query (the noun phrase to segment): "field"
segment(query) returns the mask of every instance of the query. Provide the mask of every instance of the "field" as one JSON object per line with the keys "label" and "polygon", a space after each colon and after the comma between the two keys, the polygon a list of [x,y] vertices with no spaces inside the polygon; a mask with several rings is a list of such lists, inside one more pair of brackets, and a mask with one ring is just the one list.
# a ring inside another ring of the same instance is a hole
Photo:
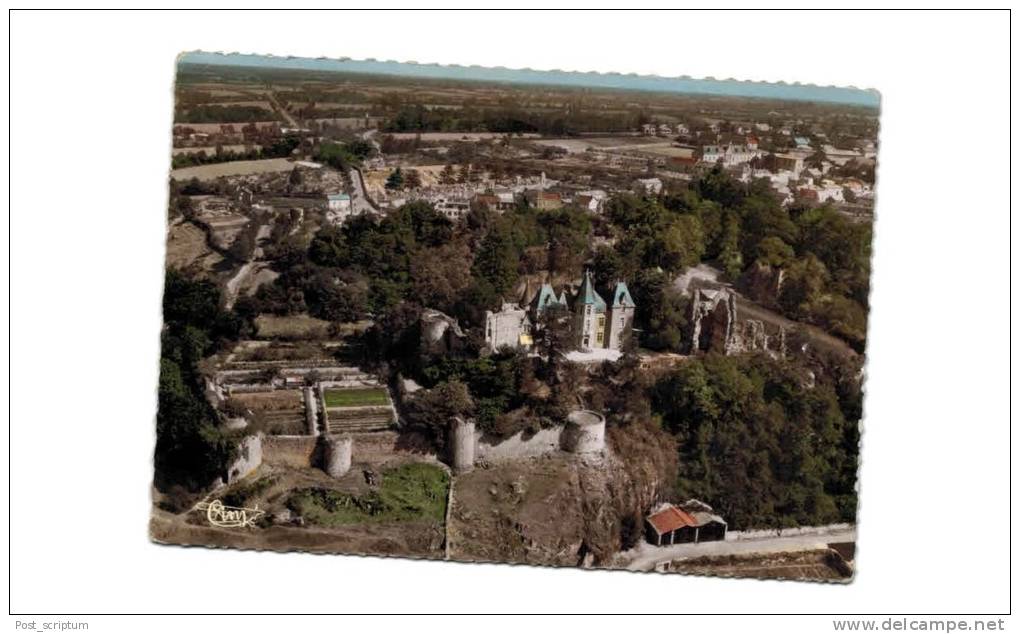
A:
{"label": "field", "polygon": [[445,517],[449,477],[445,470],[434,465],[419,463],[411,463],[383,471],[378,489],[355,495],[331,489],[315,488],[297,490],[288,500],[287,506],[312,525],[329,526],[380,522],[428,520],[443,522]]}
{"label": "field", "polygon": [[296,410],[303,410],[302,396],[300,390],[278,390],[269,392],[238,393],[231,396],[230,400],[254,412],[266,412]]}
{"label": "field", "polygon": [[187,180],[195,177],[201,180],[213,180],[222,176],[239,176],[288,171],[294,167],[294,163],[284,158],[269,159],[248,161],[237,161],[183,168],[171,170],[170,176],[176,180]]}
{"label": "field", "polygon": [[390,401],[385,388],[361,388],[357,389],[327,389],[324,395],[326,408],[388,405]]}
{"label": "field", "polygon": [[672,572],[718,576],[749,577],[776,579],[790,579],[824,581],[844,581],[853,575],[852,570],[841,556],[835,550],[814,550],[800,552],[734,556],[704,557],[672,562],[667,569]]}
{"label": "field", "polygon": [[555,139],[542,139],[531,142],[537,145],[562,148],[570,153],[582,153],[590,148],[594,150],[628,149],[641,149],[661,145],[669,145],[669,142],[655,137],[631,136],[614,137],[569,138]]}
{"label": "field", "polygon": [[329,332],[330,323],[326,321],[312,317],[306,314],[300,314],[285,316],[280,316],[269,314],[262,314],[257,317],[255,321],[258,336],[262,338],[319,338],[327,336]]}
{"label": "field", "polygon": [[205,232],[193,224],[185,222],[177,222],[170,225],[168,233],[167,248],[167,267],[181,269],[192,267],[205,273],[211,272],[223,261],[223,257],[209,248]]}

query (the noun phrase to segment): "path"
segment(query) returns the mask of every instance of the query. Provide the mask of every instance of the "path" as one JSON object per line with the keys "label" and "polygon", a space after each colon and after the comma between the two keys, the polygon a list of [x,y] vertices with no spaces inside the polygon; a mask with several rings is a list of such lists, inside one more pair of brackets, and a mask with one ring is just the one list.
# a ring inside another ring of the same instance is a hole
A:
{"label": "path", "polygon": [[286,109],[279,102],[270,85],[270,89],[265,93],[268,100],[273,108],[287,123],[291,128],[298,128],[302,127],[298,123]]}
{"label": "path", "polygon": [[254,276],[254,288],[249,289],[249,294],[254,293],[260,285],[275,278],[277,274],[270,269],[270,264],[262,260],[264,256],[263,244],[271,235],[274,223],[271,221],[260,226],[255,237],[256,246],[251,261],[245,262],[225,285],[225,305],[228,310],[232,309],[240,293],[241,289],[245,287],[250,277]]}
{"label": "path", "polygon": [[810,534],[720,541],[657,547],[644,542],[633,549],[619,554],[616,562],[625,566],[628,570],[643,571],[653,570],[659,564],[681,559],[710,556],[742,555],[787,552],[794,552],[826,548],[829,543],[856,542],[856,528],[846,528]]}
{"label": "path", "polygon": [[362,175],[358,169],[353,167],[349,169],[348,175],[351,183],[351,201],[353,214],[357,215],[365,213],[374,214],[379,213],[369,200],[366,194]]}

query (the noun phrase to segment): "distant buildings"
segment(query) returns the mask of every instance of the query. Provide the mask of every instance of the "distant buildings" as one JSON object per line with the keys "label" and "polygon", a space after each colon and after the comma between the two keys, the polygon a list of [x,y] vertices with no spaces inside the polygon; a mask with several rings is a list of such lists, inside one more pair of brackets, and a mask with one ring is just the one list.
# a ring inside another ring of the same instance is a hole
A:
{"label": "distant buildings", "polygon": [[775,164],[775,171],[789,171],[798,174],[804,169],[804,159],[798,155],[790,154],[774,154]]}
{"label": "distant buildings", "polygon": [[524,196],[529,205],[539,210],[547,210],[558,209],[563,206],[563,201],[560,194],[556,192],[549,192],[536,189],[532,189],[525,192]]}
{"label": "distant buildings", "polygon": [[663,186],[662,180],[658,178],[640,178],[633,181],[632,188],[635,193],[641,195],[657,195],[661,193]]}
{"label": "distant buildings", "polygon": [[750,162],[754,158],[760,156],[757,146],[757,139],[755,139],[752,147],[747,144],[732,143],[720,145],[703,145],[699,153],[701,163],[715,164],[721,162],[723,166],[730,167]]}

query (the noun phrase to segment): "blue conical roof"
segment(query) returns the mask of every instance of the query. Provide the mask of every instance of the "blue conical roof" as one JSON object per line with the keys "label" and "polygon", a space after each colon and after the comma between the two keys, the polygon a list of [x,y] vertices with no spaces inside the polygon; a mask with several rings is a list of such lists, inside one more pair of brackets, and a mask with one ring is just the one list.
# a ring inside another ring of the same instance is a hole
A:
{"label": "blue conical roof", "polygon": [[616,285],[614,293],[613,306],[616,307],[635,307],[636,305],[630,294],[626,284],[624,281],[618,281]]}
{"label": "blue conical roof", "polygon": [[590,270],[585,271],[583,282],[578,292],[578,301],[583,305],[594,305],[597,310],[606,310],[606,304],[602,297],[596,292],[591,276]]}

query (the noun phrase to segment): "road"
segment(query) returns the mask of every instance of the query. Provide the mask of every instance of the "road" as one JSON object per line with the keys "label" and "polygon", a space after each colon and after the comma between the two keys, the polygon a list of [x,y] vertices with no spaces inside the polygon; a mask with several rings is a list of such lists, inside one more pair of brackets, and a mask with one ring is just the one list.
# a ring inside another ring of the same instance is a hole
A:
{"label": "road", "polygon": [[681,559],[710,556],[742,555],[787,552],[794,552],[826,548],[829,543],[856,542],[856,529],[850,528],[803,535],[768,537],[757,539],[729,540],[657,547],[643,542],[633,549],[618,555],[617,562],[625,565],[628,570],[641,571],[651,571],[659,564]]}
{"label": "road", "polygon": [[291,128],[300,128],[300,125],[280,103],[277,99],[275,94],[270,87],[269,91],[265,93],[267,98],[271,105],[280,117],[281,116]]}
{"label": "road", "polygon": [[351,185],[351,198],[352,210],[355,215],[366,213],[375,214],[379,212],[371,203],[366,195],[362,176],[359,169],[351,167],[348,174]]}

